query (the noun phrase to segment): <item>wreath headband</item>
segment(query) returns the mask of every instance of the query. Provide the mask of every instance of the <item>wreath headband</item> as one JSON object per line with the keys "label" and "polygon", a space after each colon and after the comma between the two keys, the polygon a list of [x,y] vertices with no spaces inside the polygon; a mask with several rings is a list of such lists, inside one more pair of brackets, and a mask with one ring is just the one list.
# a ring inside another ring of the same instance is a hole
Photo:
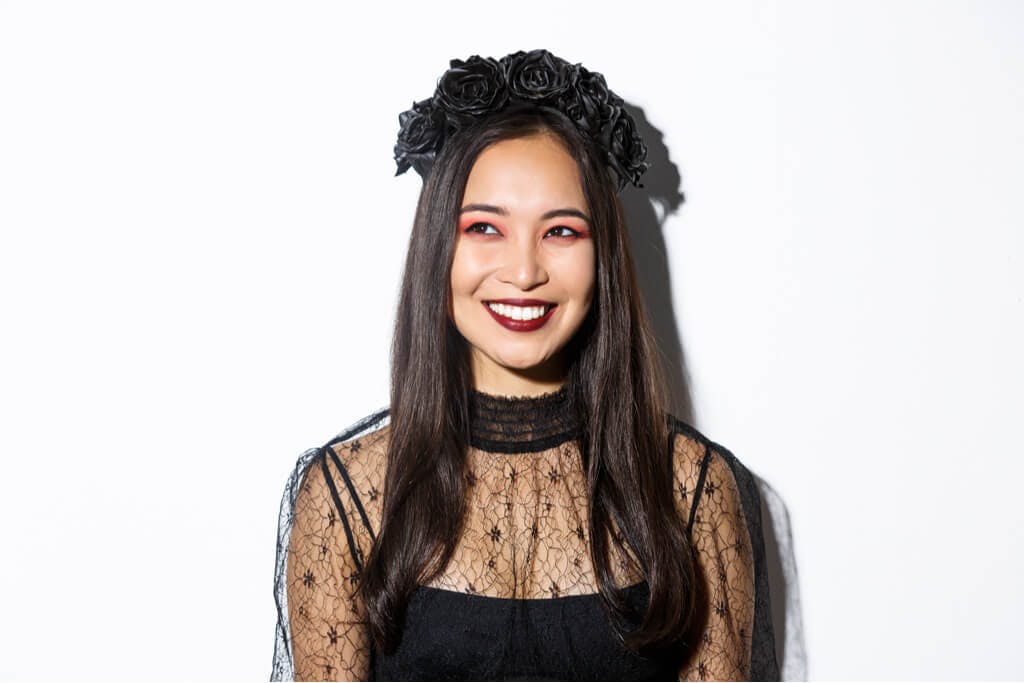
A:
{"label": "wreath headband", "polygon": [[466,60],[452,59],[448,70],[440,77],[432,97],[413,103],[412,107],[399,115],[400,128],[393,154],[397,165],[396,177],[412,167],[422,178],[426,178],[440,149],[449,137],[483,117],[511,106],[532,105],[555,108],[564,114],[604,152],[606,165],[615,173],[617,188],[620,192],[628,182],[640,187],[639,179],[650,165],[646,160],[647,149],[637,130],[635,121],[625,108],[623,99],[609,89],[602,74],[589,71],[579,64],[571,64],[543,49],[528,51],[517,51],[498,60],[473,55]]}

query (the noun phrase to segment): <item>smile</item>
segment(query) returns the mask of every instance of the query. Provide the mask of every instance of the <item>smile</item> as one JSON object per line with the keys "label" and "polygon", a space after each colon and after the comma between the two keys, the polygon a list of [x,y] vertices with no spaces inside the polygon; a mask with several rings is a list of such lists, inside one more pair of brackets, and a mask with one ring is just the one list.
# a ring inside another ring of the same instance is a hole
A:
{"label": "smile", "polygon": [[488,311],[494,319],[506,329],[523,332],[536,330],[545,324],[550,318],[557,304],[547,304],[531,306],[520,306],[491,302],[483,302]]}

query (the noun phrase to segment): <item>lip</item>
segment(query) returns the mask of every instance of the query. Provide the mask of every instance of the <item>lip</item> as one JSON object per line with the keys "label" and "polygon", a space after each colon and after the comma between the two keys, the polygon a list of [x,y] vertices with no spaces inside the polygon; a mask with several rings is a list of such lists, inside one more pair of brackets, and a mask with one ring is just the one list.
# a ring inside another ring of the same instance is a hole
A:
{"label": "lip", "polygon": [[[557,304],[533,299],[501,299],[481,302],[484,307],[498,323],[507,329],[518,332],[529,332],[540,328],[549,320],[557,308]],[[489,307],[488,303],[502,303],[512,305],[533,306],[545,305],[550,307],[544,315],[536,319],[527,321],[516,320],[502,316]]]}

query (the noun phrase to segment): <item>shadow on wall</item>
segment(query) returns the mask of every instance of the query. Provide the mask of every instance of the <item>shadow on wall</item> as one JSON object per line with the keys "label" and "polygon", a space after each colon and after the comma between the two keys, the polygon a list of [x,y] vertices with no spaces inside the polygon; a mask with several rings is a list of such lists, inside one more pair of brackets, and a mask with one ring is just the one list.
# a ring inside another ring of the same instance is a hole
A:
{"label": "shadow on wall", "polygon": [[[643,176],[643,188],[626,187],[621,193],[639,284],[667,374],[671,412],[680,419],[696,427],[688,372],[671,295],[671,279],[663,230],[666,219],[677,212],[685,201],[679,169],[671,160],[661,132],[650,124],[641,108],[627,104],[626,108],[636,121],[639,133],[647,145],[650,168]],[[761,512],[777,661],[782,680],[807,680],[807,664],[793,542],[787,507],[769,483],[754,475],[761,498]]]}

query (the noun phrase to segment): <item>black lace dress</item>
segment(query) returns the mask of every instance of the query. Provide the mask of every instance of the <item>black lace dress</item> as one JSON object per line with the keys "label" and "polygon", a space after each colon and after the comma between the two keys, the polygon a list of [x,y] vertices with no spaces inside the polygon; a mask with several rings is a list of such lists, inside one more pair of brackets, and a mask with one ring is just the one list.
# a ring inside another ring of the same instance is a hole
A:
{"label": "black lace dress", "polygon": [[[578,432],[563,390],[537,397],[504,398],[472,392],[466,529],[448,567],[438,579],[417,589],[410,598],[399,648],[388,656],[373,649],[364,628],[356,580],[379,527],[389,427],[387,410],[368,416],[320,448],[311,449],[299,457],[282,499],[275,578],[278,624],[271,680],[589,680],[778,680],[757,488],[751,475],[729,451],[673,417],[671,445],[678,513],[684,515],[695,547],[703,595],[693,642],[648,658],[633,654],[618,644],[601,602],[588,552],[586,482],[575,438]],[[646,584],[621,554],[612,565],[617,585],[628,587],[629,602],[641,610],[648,596]]]}

